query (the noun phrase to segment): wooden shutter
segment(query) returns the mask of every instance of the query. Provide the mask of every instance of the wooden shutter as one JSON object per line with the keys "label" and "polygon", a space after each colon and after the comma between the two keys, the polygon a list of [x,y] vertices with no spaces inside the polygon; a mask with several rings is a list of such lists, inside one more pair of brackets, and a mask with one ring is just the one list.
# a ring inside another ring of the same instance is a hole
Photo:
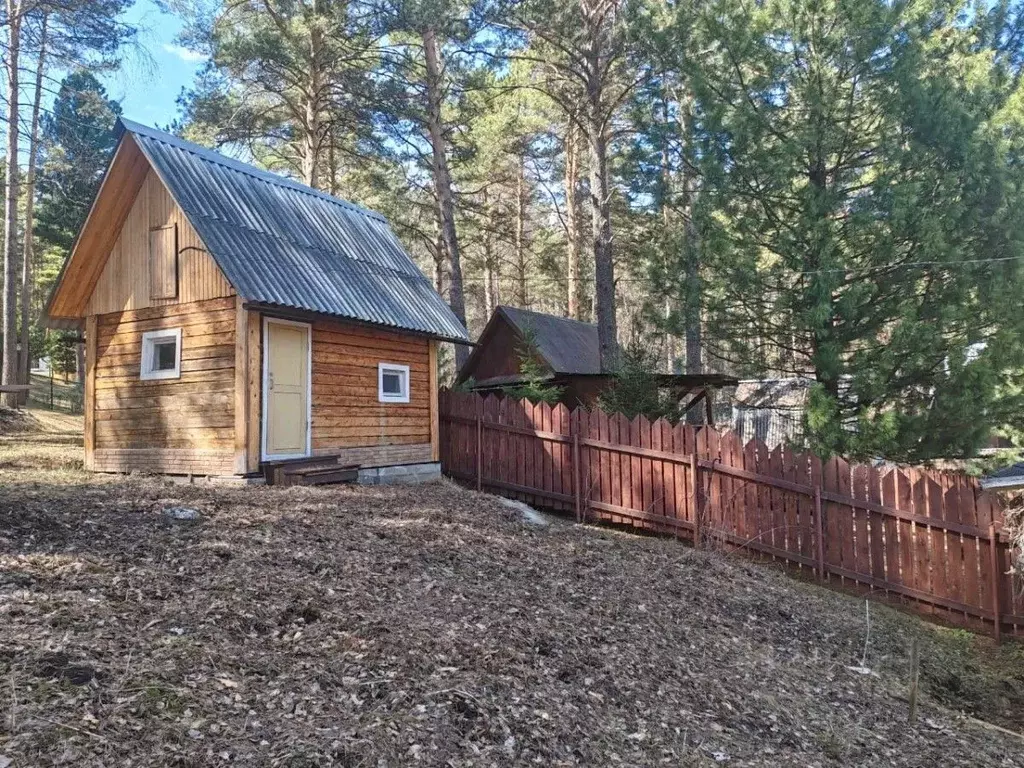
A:
{"label": "wooden shutter", "polygon": [[150,295],[150,299],[163,299],[176,298],[178,293],[177,236],[176,223],[151,229],[149,234]]}

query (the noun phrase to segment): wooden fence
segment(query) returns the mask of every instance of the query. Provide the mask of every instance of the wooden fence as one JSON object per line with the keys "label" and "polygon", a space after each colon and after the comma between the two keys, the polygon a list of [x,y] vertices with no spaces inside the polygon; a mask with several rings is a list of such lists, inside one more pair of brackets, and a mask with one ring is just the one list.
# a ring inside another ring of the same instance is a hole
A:
{"label": "wooden fence", "polygon": [[1009,570],[1011,550],[1001,530],[1002,510],[998,498],[961,473],[905,468],[880,468],[776,448],[770,451],[757,440],[744,445],[731,433],[721,434],[711,429],[604,413],[466,393],[440,393],[441,461],[447,475],[477,488],[519,498],[534,505],[573,512],[579,520],[627,525],[685,539],[698,546],[715,545],[736,548],[798,568],[835,587],[874,591],[937,618],[993,633],[1024,634],[1024,599],[1016,593]]}

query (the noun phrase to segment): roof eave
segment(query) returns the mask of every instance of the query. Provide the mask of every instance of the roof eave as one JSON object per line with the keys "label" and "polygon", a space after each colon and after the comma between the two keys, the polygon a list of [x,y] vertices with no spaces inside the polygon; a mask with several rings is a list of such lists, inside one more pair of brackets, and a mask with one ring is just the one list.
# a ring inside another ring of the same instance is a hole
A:
{"label": "roof eave", "polygon": [[992,477],[982,478],[980,482],[982,489],[987,490],[1011,490],[1024,489],[1024,475],[1018,475],[1009,477]]}
{"label": "roof eave", "polygon": [[248,309],[285,318],[310,320],[315,319],[320,319],[351,324],[369,328],[389,330],[393,332],[421,337],[439,341],[469,346],[477,346],[467,338],[451,336],[434,332],[368,321],[343,315],[316,311],[265,302],[247,300],[243,298],[243,306]]}

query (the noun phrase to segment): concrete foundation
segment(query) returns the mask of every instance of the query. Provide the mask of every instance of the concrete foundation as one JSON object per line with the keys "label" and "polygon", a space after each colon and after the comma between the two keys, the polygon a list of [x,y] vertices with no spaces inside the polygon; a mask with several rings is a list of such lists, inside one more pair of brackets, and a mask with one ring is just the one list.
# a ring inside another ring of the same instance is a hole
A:
{"label": "concrete foundation", "polygon": [[441,467],[439,462],[400,465],[372,468],[361,468],[358,473],[358,483],[369,485],[404,484],[414,484],[438,480],[441,476]]}

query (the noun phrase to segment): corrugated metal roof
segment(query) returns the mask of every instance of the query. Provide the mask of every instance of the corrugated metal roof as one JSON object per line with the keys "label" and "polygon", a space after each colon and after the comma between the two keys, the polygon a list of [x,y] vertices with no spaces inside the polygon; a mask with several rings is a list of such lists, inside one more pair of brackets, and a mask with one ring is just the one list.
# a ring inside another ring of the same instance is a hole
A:
{"label": "corrugated metal roof", "polygon": [[285,178],[261,170],[173,136],[124,119],[121,126],[131,133],[239,295],[247,301],[309,311],[423,333],[451,340],[468,340],[467,331],[407,254],[382,216]]}
{"label": "corrugated metal roof", "polygon": [[503,306],[497,309],[523,334],[531,334],[539,352],[555,374],[589,375],[601,373],[600,348],[597,325],[513,307]]}

